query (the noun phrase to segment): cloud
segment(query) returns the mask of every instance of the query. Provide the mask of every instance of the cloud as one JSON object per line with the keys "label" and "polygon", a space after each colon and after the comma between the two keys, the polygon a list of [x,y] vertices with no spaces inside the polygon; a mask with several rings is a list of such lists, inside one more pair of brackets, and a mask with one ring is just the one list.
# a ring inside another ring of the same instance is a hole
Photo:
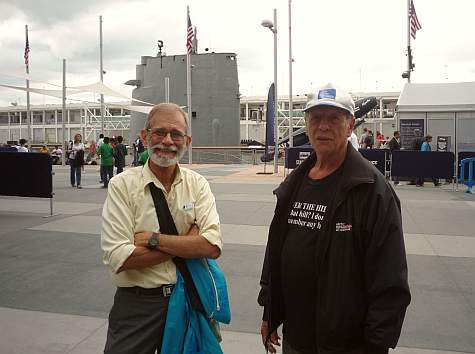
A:
{"label": "cloud", "polygon": [[[61,82],[62,58],[67,58],[68,83],[80,85],[99,80],[99,15],[103,15],[104,68],[107,72],[104,81],[116,90],[130,92],[130,88],[122,83],[135,77],[135,68],[143,55],[157,55],[157,39],[164,40],[164,51],[169,55],[185,53],[186,19],[186,5],[190,5],[192,24],[198,28],[199,51],[203,52],[205,47],[214,52],[235,52],[237,56],[240,90],[243,94],[266,95],[269,84],[273,81],[273,34],[267,29],[260,26],[261,20],[273,18],[273,8],[277,7],[278,21],[278,90],[285,95],[289,90],[288,65],[288,2],[283,0],[241,1],[237,2],[213,0],[176,0],[172,2],[161,0],[80,1],[40,0],[9,0],[0,4],[0,48],[2,52],[2,70],[17,70],[23,66],[24,36],[24,24],[30,27],[31,71],[43,81]],[[293,93],[306,93],[318,85],[331,81],[351,90],[400,90],[404,83],[401,74],[406,68],[407,24],[406,3],[397,1],[363,0],[357,1],[339,0],[325,1],[292,1],[293,81]],[[475,31],[475,23],[472,18],[475,7],[473,0],[458,0],[457,5],[447,7],[445,3],[431,0],[417,0],[417,11],[422,27],[412,44],[416,69],[413,76],[415,82],[444,80],[445,64],[450,79],[475,80],[473,61],[475,50],[471,36]],[[0,104],[6,100],[2,92]]]}

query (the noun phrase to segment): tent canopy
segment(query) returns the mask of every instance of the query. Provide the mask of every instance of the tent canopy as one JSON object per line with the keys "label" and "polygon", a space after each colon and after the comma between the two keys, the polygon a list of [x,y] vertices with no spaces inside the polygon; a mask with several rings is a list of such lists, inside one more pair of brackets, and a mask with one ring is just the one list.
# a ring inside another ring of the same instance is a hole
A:
{"label": "tent canopy", "polygon": [[463,82],[459,83],[406,83],[399,97],[397,104],[397,108],[398,112],[442,112],[465,111],[475,111],[475,82]]}

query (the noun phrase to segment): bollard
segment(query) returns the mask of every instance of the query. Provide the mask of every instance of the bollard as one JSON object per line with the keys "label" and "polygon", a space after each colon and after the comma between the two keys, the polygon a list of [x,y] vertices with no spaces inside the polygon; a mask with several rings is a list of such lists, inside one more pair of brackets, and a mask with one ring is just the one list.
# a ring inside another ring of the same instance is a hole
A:
{"label": "bollard", "polygon": [[[473,173],[473,167],[475,160],[475,158],[467,158],[462,160],[461,161],[461,171],[460,182],[465,184],[468,187],[466,193],[475,194],[475,193],[472,188],[475,184]],[[469,179],[465,180],[465,166],[469,167],[468,168],[468,178]]]}

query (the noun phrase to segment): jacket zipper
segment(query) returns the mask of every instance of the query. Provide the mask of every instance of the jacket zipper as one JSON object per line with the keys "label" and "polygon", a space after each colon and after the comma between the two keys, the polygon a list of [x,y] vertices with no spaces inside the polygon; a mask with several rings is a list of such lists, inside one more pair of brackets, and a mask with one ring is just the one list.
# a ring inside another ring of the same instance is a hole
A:
{"label": "jacket zipper", "polygon": [[[220,309],[219,296],[215,280],[210,269],[208,264],[206,260],[204,259],[203,261],[208,271],[212,281],[215,293],[216,303],[216,309],[219,313]],[[211,318],[213,316],[214,312],[211,314]]]}

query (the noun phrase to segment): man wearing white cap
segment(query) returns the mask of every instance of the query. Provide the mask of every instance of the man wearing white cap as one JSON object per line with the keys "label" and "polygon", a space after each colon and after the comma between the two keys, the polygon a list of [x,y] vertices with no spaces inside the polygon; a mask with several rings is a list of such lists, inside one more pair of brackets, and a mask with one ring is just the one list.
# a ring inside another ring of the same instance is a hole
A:
{"label": "man wearing white cap", "polygon": [[295,169],[273,193],[278,197],[274,218],[270,226],[267,246],[260,285],[259,303],[264,309],[261,331],[263,343],[269,352],[274,353],[281,340],[276,331],[283,324],[283,354],[311,353],[382,354],[396,346],[401,330],[405,312],[411,298],[407,278],[407,267],[399,200],[382,174],[346,141],[354,126],[354,102],[348,93],[330,83],[310,96],[305,111],[306,128],[314,153]]}

